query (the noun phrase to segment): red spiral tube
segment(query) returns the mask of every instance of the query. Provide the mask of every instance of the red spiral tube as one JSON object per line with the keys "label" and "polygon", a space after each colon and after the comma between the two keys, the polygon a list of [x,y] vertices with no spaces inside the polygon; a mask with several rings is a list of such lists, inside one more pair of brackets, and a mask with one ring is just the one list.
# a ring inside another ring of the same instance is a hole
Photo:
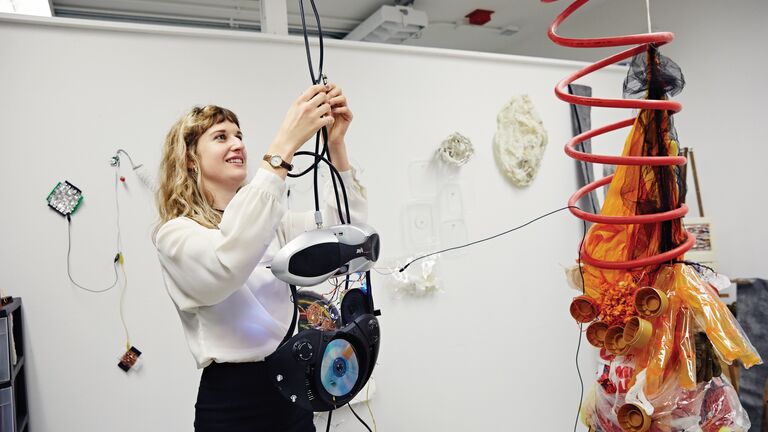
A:
{"label": "red spiral tube", "polygon": [[[603,59],[572,74],[559,82],[555,88],[555,93],[558,98],[571,104],[600,107],[660,110],[679,112],[682,107],[678,101],[662,100],[608,99],[573,95],[566,92],[567,86],[582,77],[610,65],[632,57],[647,50],[650,44],[659,47],[674,39],[674,34],[670,32],[663,32],[596,38],[567,38],[557,35],[556,30],[571,14],[590,0],[576,0],[561,13],[557,17],[549,28],[548,35],[551,40],[558,45],[575,48],[598,48],[637,45],[626,50]],[[617,156],[590,154],[576,150],[574,146],[586,140],[616,130],[633,125],[635,117],[584,132],[572,138],[565,146],[566,154],[577,160],[595,163],[631,166],[660,166],[683,165],[687,162],[684,156]],[[572,195],[568,202],[571,212],[578,218],[592,222],[606,224],[642,224],[666,221],[682,218],[688,211],[687,205],[681,204],[679,208],[669,211],[651,214],[628,216],[610,216],[594,214],[575,208],[577,202],[586,194],[610,183],[613,178],[613,174],[586,185]],[[670,261],[682,255],[693,247],[696,238],[688,232],[686,241],[672,250],[639,259],[627,261],[605,261],[596,259],[587,253],[583,244],[580,252],[581,258],[584,262],[595,267],[607,269],[631,269],[659,264]],[[549,3],[557,0],[541,0]]]}

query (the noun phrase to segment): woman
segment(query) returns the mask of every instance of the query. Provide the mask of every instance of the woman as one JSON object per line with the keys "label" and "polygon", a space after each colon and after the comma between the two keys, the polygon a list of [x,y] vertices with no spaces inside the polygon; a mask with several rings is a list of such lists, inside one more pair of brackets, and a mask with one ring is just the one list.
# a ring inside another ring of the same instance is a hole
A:
{"label": "woman", "polygon": [[[290,107],[278,132],[266,152],[252,180],[245,184],[248,157],[237,117],[229,110],[211,105],[194,109],[173,126],[165,140],[157,201],[161,222],[155,237],[166,288],[179,313],[190,348],[199,368],[203,368],[195,414],[195,430],[199,432],[228,431],[314,431],[313,415],[285,400],[267,378],[263,359],[277,348],[291,321],[293,309],[288,286],[275,278],[267,267],[277,250],[300,233],[315,227],[313,212],[299,213],[287,212],[283,203],[284,182],[294,153],[323,126],[329,127],[328,147],[333,162],[347,186],[352,220],[362,222],[366,219],[367,207],[364,190],[351,175],[344,138],[353,116],[338,86],[315,85],[306,90]],[[326,207],[322,215],[326,225],[339,223],[331,188],[326,187]]]}

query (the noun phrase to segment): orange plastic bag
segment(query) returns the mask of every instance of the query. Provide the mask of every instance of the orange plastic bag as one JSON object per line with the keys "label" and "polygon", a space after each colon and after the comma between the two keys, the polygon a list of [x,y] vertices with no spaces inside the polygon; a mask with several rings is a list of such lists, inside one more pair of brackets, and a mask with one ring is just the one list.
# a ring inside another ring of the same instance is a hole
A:
{"label": "orange plastic bag", "polygon": [[743,331],[741,327],[726,306],[720,300],[716,291],[708,283],[704,282],[692,267],[682,264],[671,266],[666,266],[659,272],[656,283],[659,288],[676,294],[687,307],[691,309],[694,318],[697,324],[707,335],[717,353],[727,364],[739,359],[746,368],[762,363],[760,356]]}
{"label": "orange plastic bag", "polygon": [[[679,194],[676,168],[671,166],[618,166],[610,185],[600,214],[610,216],[629,216],[654,213],[679,207]],[[675,246],[685,241],[686,235],[680,220],[665,222],[623,225],[594,224],[585,241],[585,251],[594,258],[607,261],[628,261],[658,254],[661,249],[662,238],[667,236]],[[678,154],[677,143],[669,137],[670,119],[667,113],[662,113],[660,119],[655,111],[641,110],[626,141],[622,155],[627,156],[672,156]],[[623,279],[625,271],[600,269],[585,265],[585,281],[589,294],[597,297],[605,286],[614,284]],[[656,269],[648,268],[634,270],[635,276],[651,273]],[[649,145],[648,140],[652,140],[660,135],[664,142],[657,145]]]}
{"label": "orange plastic bag", "polygon": [[675,384],[690,389],[696,386],[696,368],[694,347],[691,338],[691,311],[682,302],[680,296],[660,288],[667,293],[669,300],[669,306],[666,312],[652,321],[654,332],[652,338],[646,348],[638,353],[638,367],[647,369],[645,392],[650,397],[657,395],[668,380],[674,378]]}

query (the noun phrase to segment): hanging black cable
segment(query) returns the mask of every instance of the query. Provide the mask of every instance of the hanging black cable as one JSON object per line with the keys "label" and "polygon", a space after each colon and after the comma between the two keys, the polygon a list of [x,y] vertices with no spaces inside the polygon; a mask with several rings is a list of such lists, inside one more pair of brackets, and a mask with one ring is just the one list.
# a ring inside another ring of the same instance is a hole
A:
{"label": "hanging black cable", "polygon": [[[575,354],[575,365],[580,384],[580,396],[574,426],[574,432],[576,432],[579,420],[583,402],[584,390],[584,384],[579,363],[579,357],[582,340],[583,328],[583,323],[579,323],[579,333],[576,351]],[[586,294],[583,268],[581,258],[581,251],[584,245],[584,244],[588,230],[586,220],[582,219],[583,233],[577,254],[577,263],[579,268],[582,290],[582,294]]]}
{"label": "hanging black cable", "polygon": [[[317,76],[315,75],[309,43],[308,33],[306,23],[303,0],[299,0],[300,15],[302,23],[303,35],[308,65],[311,81],[313,85],[319,84],[321,80],[326,81],[323,74],[324,50],[320,21],[314,1],[310,0],[317,25],[319,37],[319,48],[320,52],[318,70]],[[319,157],[316,157],[314,163],[308,169],[298,175],[288,174],[291,177],[299,177],[305,174],[310,170],[313,170],[314,181],[313,186],[314,191],[315,209],[316,213],[320,211],[319,204],[318,175]],[[323,156],[328,153],[327,148],[327,127],[324,126],[316,135],[315,146],[315,153]],[[321,135],[323,138],[323,150],[320,149],[320,141]]]}
{"label": "hanging black cable", "polygon": [[[294,156],[306,155],[315,157],[312,165],[300,173],[287,175],[293,178],[300,177],[313,170],[313,182],[315,211],[320,213],[318,182],[319,165],[322,161],[327,164],[329,169],[340,223],[351,223],[351,218],[347,193],[344,183],[338,170],[332,163],[328,139],[328,129],[325,125],[315,134],[315,152],[301,151],[294,152]],[[327,77],[323,74],[324,52],[323,37],[319,14],[314,0],[310,0],[317,27],[319,46],[319,60],[317,76],[315,73],[313,65],[305,17],[303,0],[299,0],[299,6],[306,54],[312,85],[323,84],[327,85]],[[294,318],[284,341],[288,339],[292,333],[297,316],[297,309],[296,288],[291,286],[294,305]],[[330,432],[332,409],[328,414],[326,432]],[[341,200],[338,188],[342,191],[346,220],[342,212]],[[354,414],[370,432],[368,425],[352,410]],[[349,290],[349,274],[345,279],[345,287]],[[368,284],[370,288],[370,273],[366,273]]]}
{"label": "hanging black cable", "polygon": [[315,17],[318,32],[319,46],[319,58],[318,79],[323,76],[324,53],[323,34],[319,14],[315,4],[314,0],[310,0],[310,4],[313,10],[313,13]]}
{"label": "hanging black cable", "polygon": [[[340,223],[351,223],[349,206],[347,192],[340,174],[338,170],[332,165],[331,161],[315,153],[307,151],[298,151],[293,155],[298,156],[307,155],[314,156],[322,162],[326,163],[331,171],[332,177],[338,180],[340,184],[340,188],[342,192],[344,201],[344,209],[346,213],[346,222],[342,214],[342,209],[340,205],[337,205],[338,214]],[[335,190],[337,197],[337,204],[338,202],[338,190]]]}
{"label": "hanging black cable", "polygon": [[[314,0],[310,0],[318,31],[319,47],[319,62],[317,74],[315,74],[309,43],[303,0],[299,0],[300,16],[301,18],[305,48],[310,76],[313,85],[318,84],[323,80],[323,84],[327,84],[326,76],[323,74],[324,54],[324,46],[322,30],[320,19]],[[328,130],[325,126],[320,129],[316,135],[314,154],[319,155],[315,159],[312,165],[300,173],[296,174],[288,174],[289,177],[295,178],[307,174],[310,170],[314,170],[314,181],[313,186],[314,190],[315,210],[319,212],[319,188],[318,177],[319,165],[322,157],[327,157],[328,161],[332,163],[332,158],[328,146]],[[341,200],[338,192],[337,177],[331,173],[331,181],[333,186],[337,208],[341,213]],[[348,214],[347,223],[351,223]],[[321,136],[323,146],[320,148]],[[329,170],[331,165],[329,162]]]}
{"label": "hanging black cable", "polygon": [[[310,2],[316,22],[318,31],[319,49],[319,59],[318,80],[322,79],[325,81],[327,77],[323,74],[324,54],[324,49],[323,34],[319,14],[314,0],[310,0]],[[327,154],[328,160],[332,162],[330,151],[328,149],[328,131],[327,127],[323,127],[321,131],[323,137],[323,141],[325,145],[324,151],[320,154],[324,156]],[[336,179],[331,175],[331,180],[335,191],[337,190]],[[338,209],[340,205],[338,193],[335,194],[337,207]],[[351,223],[348,217],[347,223]],[[303,7],[303,0],[300,1]],[[302,19],[303,17],[303,10],[302,12]],[[305,47],[306,45],[306,39],[305,41]],[[312,68],[310,65],[310,71]],[[318,163],[316,159],[316,164]]]}
{"label": "hanging black cable", "polygon": [[326,427],[326,432],[329,432],[330,430],[332,414],[333,411],[331,410],[332,411],[328,411],[328,415]]}
{"label": "hanging black cable", "polygon": [[[313,166],[314,166],[313,173],[313,187],[314,195],[315,211],[318,212],[320,211],[318,183],[318,171],[319,173],[318,164],[318,156],[316,156]],[[320,150],[320,133],[316,133],[315,148],[314,154],[319,154]]]}
{"label": "hanging black cable", "polygon": [[567,206],[554,210],[539,216],[519,226],[489,237],[475,241],[462,245],[441,250],[417,257],[409,262],[399,269],[399,273],[405,270],[413,263],[424,258],[441,253],[463,248],[493,239],[515,231],[525,227],[539,220],[564,210],[571,208],[579,208],[576,206]]}
{"label": "hanging black cable", "polygon": [[321,30],[319,15],[313,0],[310,1],[316,21],[318,31],[319,45],[319,53],[320,51],[318,73],[316,76],[314,71],[310,48],[309,47],[308,33],[306,25],[304,6],[304,0],[299,0],[300,15],[301,19],[306,53],[312,84],[314,85],[319,83],[322,76],[324,56],[323,40],[322,35],[322,28]]}
{"label": "hanging black cable", "polygon": [[348,403],[347,405],[353,414],[364,426],[368,431],[368,432],[372,432],[371,428],[367,425],[367,424],[354,410],[351,405],[351,404]]}

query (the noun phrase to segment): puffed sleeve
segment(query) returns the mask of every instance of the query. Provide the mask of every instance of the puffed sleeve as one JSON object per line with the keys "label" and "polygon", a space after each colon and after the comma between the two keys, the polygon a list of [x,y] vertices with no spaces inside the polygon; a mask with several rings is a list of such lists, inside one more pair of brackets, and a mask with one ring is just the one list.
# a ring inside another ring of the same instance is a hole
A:
{"label": "puffed sleeve", "polygon": [[[351,223],[366,223],[368,218],[368,203],[366,190],[354,175],[354,169],[347,171],[339,172],[347,192],[350,212]],[[316,228],[314,216],[314,211],[306,211],[302,212],[288,212],[282,222],[280,232],[280,241],[284,244],[302,233]],[[323,227],[332,226],[340,223],[332,182],[328,180],[325,186],[323,194],[324,200],[324,206],[321,211],[323,219]],[[346,219],[343,196],[339,186],[339,195],[342,208],[342,213]]]}
{"label": "puffed sleeve", "polygon": [[249,183],[240,189],[227,206],[218,229],[208,229],[190,219],[181,217],[167,222],[157,232],[155,242],[166,277],[172,280],[166,285],[173,300],[181,310],[217,304],[242,287],[267,250],[286,211],[281,199],[286,183],[272,172],[260,169]]}

